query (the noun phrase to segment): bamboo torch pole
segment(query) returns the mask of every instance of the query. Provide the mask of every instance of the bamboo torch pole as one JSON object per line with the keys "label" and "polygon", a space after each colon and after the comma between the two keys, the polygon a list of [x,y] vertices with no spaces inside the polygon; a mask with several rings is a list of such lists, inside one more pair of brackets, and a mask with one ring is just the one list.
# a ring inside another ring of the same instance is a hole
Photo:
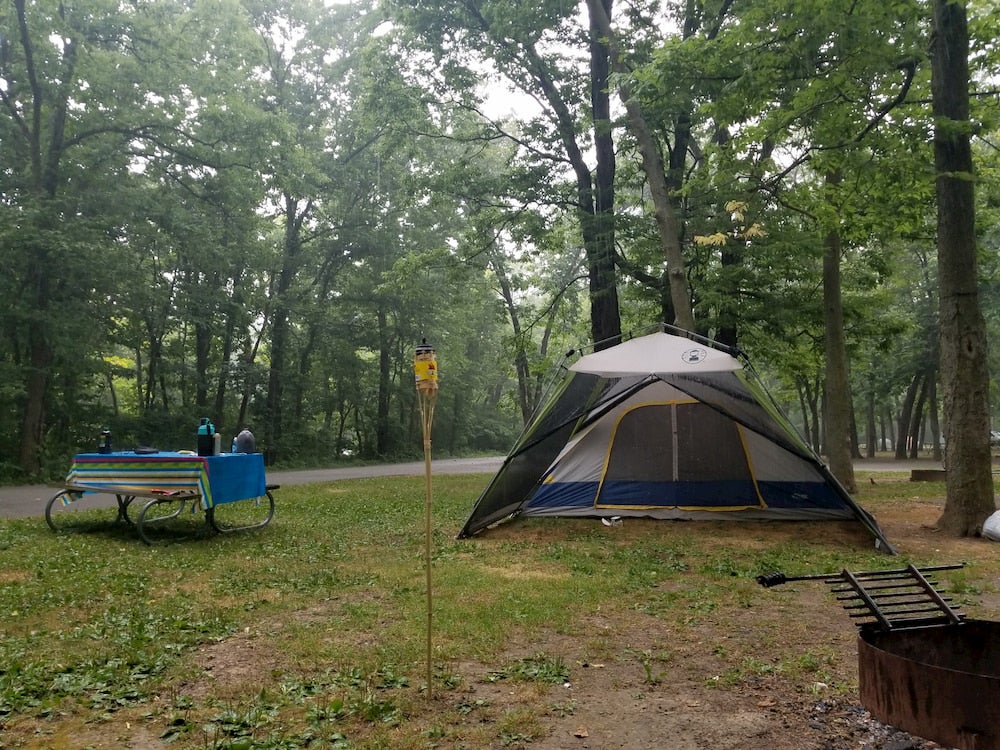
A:
{"label": "bamboo torch pole", "polygon": [[421,415],[425,468],[425,562],[427,611],[426,628],[426,667],[427,695],[429,699],[433,696],[432,686],[433,669],[432,662],[432,623],[433,615],[432,592],[432,482],[431,436],[434,408],[438,392],[438,375],[435,350],[430,346],[425,338],[417,347],[414,359],[415,381]]}

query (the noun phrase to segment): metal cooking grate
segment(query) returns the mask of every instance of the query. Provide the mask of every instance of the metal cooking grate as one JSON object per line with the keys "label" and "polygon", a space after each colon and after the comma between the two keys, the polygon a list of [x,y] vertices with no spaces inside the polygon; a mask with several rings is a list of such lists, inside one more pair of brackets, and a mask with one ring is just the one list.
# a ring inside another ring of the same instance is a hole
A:
{"label": "metal cooking grate", "polygon": [[911,565],[904,569],[852,573],[846,570],[838,574],[798,576],[787,576],[783,573],[769,573],[757,577],[757,582],[766,587],[770,587],[791,581],[804,580],[821,580],[828,585],[858,626],[871,624],[885,631],[962,623],[966,615],[952,606],[952,599],[938,591],[939,583],[932,577],[925,575],[944,570],[961,569],[965,564],[917,568]]}

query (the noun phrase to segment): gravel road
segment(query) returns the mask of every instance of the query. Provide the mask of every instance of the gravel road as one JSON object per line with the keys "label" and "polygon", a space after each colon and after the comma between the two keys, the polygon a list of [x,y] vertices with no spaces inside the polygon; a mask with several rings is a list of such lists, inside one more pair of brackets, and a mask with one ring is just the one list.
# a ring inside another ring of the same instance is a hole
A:
{"label": "gravel road", "polygon": [[[424,461],[407,463],[293,471],[267,471],[268,484],[293,485],[381,476],[423,476],[425,469]],[[16,487],[0,487],[0,518],[18,518],[44,515],[45,503],[60,489],[53,485],[29,485]],[[502,465],[503,457],[448,459],[433,461],[432,468],[433,473],[447,474],[493,473]],[[74,510],[115,506],[115,498],[109,495],[91,494],[74,503]]]}

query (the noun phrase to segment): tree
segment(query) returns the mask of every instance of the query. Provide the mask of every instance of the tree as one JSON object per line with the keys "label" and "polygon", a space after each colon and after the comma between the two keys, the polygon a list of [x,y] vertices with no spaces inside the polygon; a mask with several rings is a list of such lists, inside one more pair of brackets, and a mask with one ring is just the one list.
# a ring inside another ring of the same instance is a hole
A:
{"label": "tree", "polygon": [[[650,191],[663,254],[674,317],[671,322],[681,328],[692,331],[696,329],[681,243],[679,224],[669,187],[667,171],[656,138],[638,99],[634,97],[625,77],[629,70],[611,25],[610,14],[611,3],[604,0],[586,0],[592,28],[604,38],[615,71],[619,77],[619,93],[627,112],[630,125],[641,155],[643,169]],[[682,161],[686,155],[686,146],[679,145]]]}
{"label": "tree", "polygon": [[[823,342],[826,358],[826,452],[834,473],[848,489],[853,489],[852,440],[853,408],[849,386],[849,352],[840,268],[848,254],[876,245],[872,240],[894,223],[876,218],[884,193],[871,163],[899,157],[887,144],[902,140],[884,132],[895,110],[907,102],[917,71],[918,38],[898,8],[845,2],[794,2],[778,0],[732,7],[734,16],[717,36],[690,39],[689,50],[675,49],[680,58],[696,60],[690,76],[710,82],[696,90],[716,93],[701,111],[711,114],[714,124],[700,124],[700,132],[715,132],[717,137],[705,145],[706,158],[712,160],[711,184],[726,195],[755,203],[772,239],[790,212],[797,215],[796,223],[814,234],[798,253],[798,263],[816,264],[807,251],[822,247]],[[734,289],[730,301],[719,303],[718,329],[726,331],[757,324],[734,305],[749,297],[732,278],[752,279],[753,255],[735,252],[712,261],[716,271],[694,276],[696,298],[719,298],[719,288]],[[698,284],[717,287],[702,292]]]}
{"label": "tree", "polygon": [[264,53],[255,75],[262,82],[256,105],[269,148],[255,153],[266,187],[266,202],[274,225],[269,238],[275,249],[272,268],[268,269],[268,376],[259,434],[271,462],[286,452],[286,430],[293,430],[289,442],[301,441],[302,406],[317,335],[309,320],[320,298],[329,294],[334,274],[350,259],[337,251],[336,234],[345,218],[326,210],[336,203],[339,192],[333,182],[339,170],[385,131],[382,126],[364,132],[359,144],[344,145],[343,112],[352,110],[353,102],[344,100],[336,81],[340,81],[366,35],[358,29],[370,30],[375,21],[353,6],[341,5],[326,9],[306,0],[278,7],[257,7],[252,20]]}
{"label": "tree", "polygon": [[[544,198],[560,210],[572,205],[588,261],[591,336],[601,347],[617,343],[621,328],[615,260],[616,159],[609,84],[610,62],[606,41],[593,17],[583,29],[576,18],[576,6],[557,0],[514,7],[504,0],[457,4],[428,0],[408,0],[392,4],[392,16],[412,33],[408,42],[432,56],[436,75],[445,77],[445,87],[463,99],[474,98],[481,79],[477,71],[485,67],[502,75],[513,87],[539,103],[541,112],[524,125],[522,136],[506,132],[502,123],[496,123],[487,137],[511,137],[523,148],[525,160],[533,165],[542,180],[525,200],[539,200],[541,186],[548,183],[553,191]],[[604,12],[611,16],[612,0],[602,0]],[[424,57],[416,50],[413,58],[423,65]],[[588,163],[587,150],[592,150],[594,165]],[[585,73],[576,58],[585,57]],[[589,147],[581,135],[589,135]]]}
{"label": "tree", "polygon": [[985,326],[979,300],[975,221],[974,175],[970,137],[969,70],[968,65],[969,47],[968,24],[964,0],[933,0],[934,28],[932,51],[933,76],[934,148],[938,207],[938,272],[939,282],[941,375],[944,412],[945,464],[947,471],[947,500],[938,525],[947,532],[958,536],[978,535],[986,518],[995,510],[989,441],[989,382]]}
{"label": "tree", "polygon": [[[419,444],[410,367],[413,344],[426,334],[437,346],[447,379],[439,403],[446,449],[496,449],[536,403],[545,372],[566,348],[657,319],[676,321],[746,349],[781,379],[789,402],[798,399],[813,444],[846,449],[858,422],[868,424],[869,442],[892,411],[912,452],[936,413],[930,332],[937,329],[936,269],[928,262],[915,280],[912,259],[932,255],[932,192],[926,5],[917,1],[860,4],[846,0],[588,3],[412,0],[386,5],[389,24],[367,4],[178,2],[58,4],[14,0],[0,8],[0,260],[0,394],[0,453],[20,459],[27,471],[64,469],[65,454],[89,443],[100,426],[112,426],[122,442],[184,446],[193,417],[207,415],[222,427],[251,422],[263,445],[284,460],[321,461],[347,447],[369,455],[400,456]],[[953,129],[984,123],[976,159],[987,189],[974,192],[980,224],[990,224],[989,168],[996,168],[989,117],[973,112]],[[484,115],[482,87],[500,79],[538,104],[502,118]],[[996,63],[989,13],[971,13],[973,76]],[[996,265],[979,256],[983,300],[997,298]],[[866,397],[866,420],[853,415],[849,376]],[[983,246],[997,248],[996,233],[985,231]],[[617,91],[625,107],[618,114],[609,97]],[[964,197],[949,183],[945,198]]]}
{"label": "tree", "polygon": [[[839,228],[831,228],[826,235],[824,243],[823,268],[824,340],[825,348],[826,438],[826,452],[832,472],[849,493],[857,490],[851,453],[851,423],[853,415],[849,382],[849,369],[845,338],[841,275],[842,242]],[[826,183],[836,185],[841,182],[841,173],[837,171],[827,174]]]}
{"label": "tree", "polygon": [[[121,11],[102,5],[90,9],[17,0],[0,11],[0,137],[5,147],[5,168],[0,176],[1,231],[14,233],[4,238],[5,266],[17,289],[5,316],[6,329],[19,331],[5,342],[4,357],[15,364],[20,412],[19,465],[27,475],[39,473],[57,375],[77,369],[76,387],[86,388],[87,374],[101,368],[97,362],[117,283],[113,271],[123,260],[122,244],[116,244],[116,206],[127,201],[123,186],[128,182],[129,142],[148,135],[164,122],[162,113],[144,112],[146,88],[121,84],[131,79],[139,41],[132,47],[125,40],[149,39],[142,26],[150,19],[146,13]],[[80,394],[67,394],[67,404]]]}

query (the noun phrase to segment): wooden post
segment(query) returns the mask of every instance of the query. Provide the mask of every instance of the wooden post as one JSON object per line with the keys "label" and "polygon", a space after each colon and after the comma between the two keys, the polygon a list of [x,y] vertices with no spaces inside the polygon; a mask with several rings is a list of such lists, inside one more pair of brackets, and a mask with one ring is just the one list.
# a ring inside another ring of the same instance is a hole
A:
{"label": "wooden post", "polygon": [[428,699],[433,696],[432,680],[433,676],[432,633],[433,610],[432,585],[432,465],[431,438],[434,409],[438,392],[436,355],[434,349],[425,340],[417,347],[414,362],[415,381],[421,415],[425,468],[425,563],[426,585],[426,674]]}

